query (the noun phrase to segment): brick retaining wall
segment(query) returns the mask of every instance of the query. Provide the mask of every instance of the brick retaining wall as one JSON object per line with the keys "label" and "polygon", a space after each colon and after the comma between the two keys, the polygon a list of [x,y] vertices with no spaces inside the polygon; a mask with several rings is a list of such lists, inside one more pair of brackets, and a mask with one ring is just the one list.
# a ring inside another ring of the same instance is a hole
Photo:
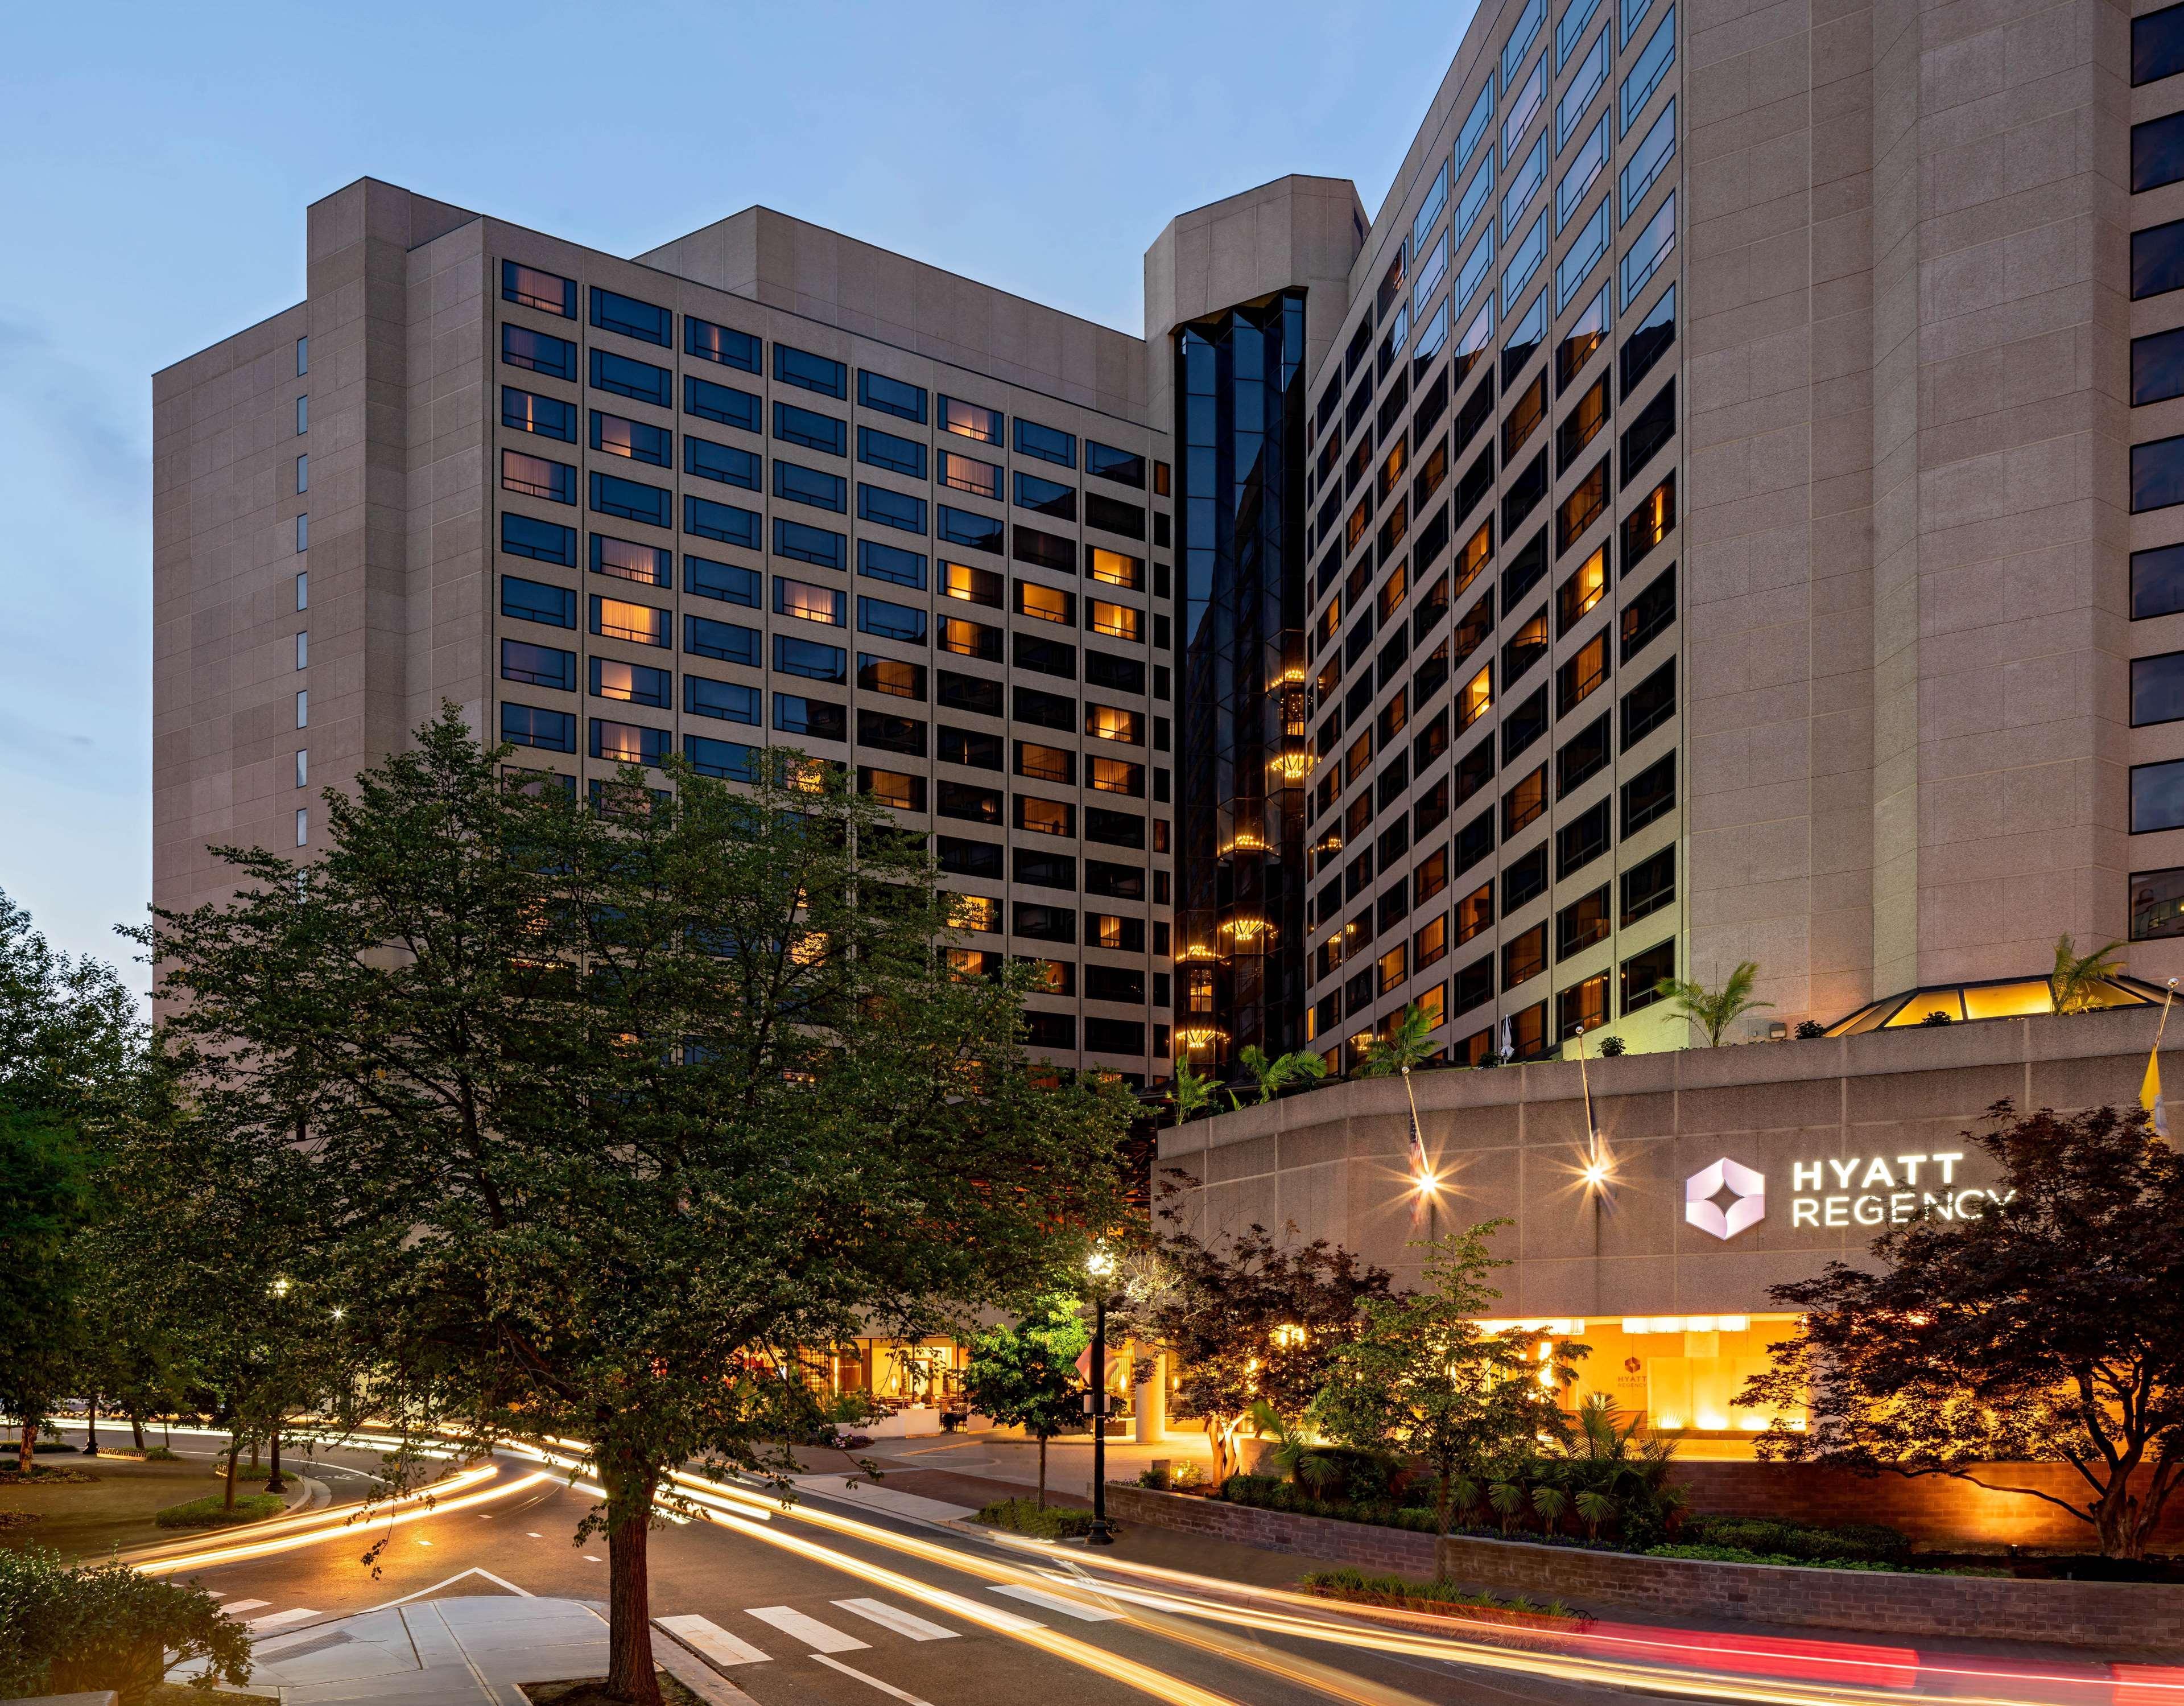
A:
{"label": "brick retaining wall", "polygon": [[1438,1542],[1429,1535],[1265,1509],[1111,1483],[1106,1503],[1116,1518],[1423,1580],[1440,1575],[1477,1588],[1563,1602],[1593,1612],[1635,1612],[1667,1620],[1723,1619],[1902,1636],[2000,1638],[2085,1647],[2106,1654],[2184,1652],[2184,1586],[1836,1571],[1663,1558],[1462,1536]]}
{"label": "brick retaining wall", "polygon": [[2184,1587],[2164,1584],[2061,1581],[1828,1570],[1656,1558],[1454,1536],[1440,1542],[1441,1575],[1471,1586],[1567,1602],[1582,1609],[1635,1611],[1669,1620],[1697,1617],[1854,1631],[1874,1635],[1999,1638],[2091,1648],[2104,1655],[2184,1652]]}

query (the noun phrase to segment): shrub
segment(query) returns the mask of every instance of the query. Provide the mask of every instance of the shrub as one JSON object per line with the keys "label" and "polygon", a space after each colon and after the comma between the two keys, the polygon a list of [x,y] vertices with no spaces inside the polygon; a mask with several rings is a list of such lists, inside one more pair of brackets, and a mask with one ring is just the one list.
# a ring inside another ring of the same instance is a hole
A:
{"label": "shrub", "polygon": [[1796,1028],[1795,1035],[1801,1040],[1813,1040],[1825,1037],[1826,1027],[1817,1020],[1808,1018],[1800,1022]]}
{"label": "shrub", "polygon": [[1889,1573],[1898,1566],[1879,1561],[1794,1556],[1778,1553],[1763,1553],[1739,1547],[1698,1543],[1674,1543],[1648,1547],[1646,1556],[1738,1564],[1798,1567],[1861,1572]]}
{"label": "shrub", "polygon": [[232,1510],[224,1508],[223,1495],[210,1495],[160,1510],[154,1519],[159,1527],[187,1529],[217,1527],[259,1520],[281,1514],[287,1503],[281,1495],[261,1493],[237,1496]]}
{"label": "shrub", "polygon": [[1031,1498],[1014,1497],[989,1503],[976,1512],[972,1519],[995,1527],[1049,1539],[1075,1538],[1089,1532],[1094,1518],[1089,1510],[1076,1507],[1050,1505],[1042,1509]]}
{"label": "shrub", "polygon": [[1489,1620],[1559,1625],[1581,1631],[1591,1620],[1558,1600],[1540,1605],[1522,1596],[1506,1600],[1492,1594],[1468,1589],[1445,1578],[1422,1584],[1394,1575],[1369,1575],[1356,1569],[1346,1567],[1307,1573],[1301,1583],[1306,1592],[1322,1596],[1407,1608],[1450,1609]]}
{"label": "shrub", "polygon": [[247,1682],[251,1670],[248,1634],[242,1625],[222,1615],[214,1599],[199,1589],[142,1576],[115,1562],[92,1568],[68,1569],[51,1553],[34,1548],[19,1552],[0,1551],[0,1694],[12,1697],[115,1689],[131,1706],[159,1684],[169,1664],[203,1658],[209,1677],[237,1686]]}
{"label": "shrub", "polygon": [[1623,1056],[1627,1052],[1627,1043],[1618,1035],[1611,1034],[1602,1039],[1600,1046],[1600,1053],[1604,1057],[1613,1058]]}
{"label": "shrub", "polygon": [[181,1462],[181,1455],[163,1445],[149,1447],[143,1454],[143,1460],[148,1462]]}
{"label": "shrub", "polygon": [[1912,1543],[1901,1531],[1884,1525],[1864,1525],[1830,1528],[1770,1519],[1718,1516],[1694,1518],[1685,1524],[1682,1535],[1689,1543],[1779,1555],[1792,1561],[1827,1560],[1899,1564],[1909,1557]]}
{"label": "shrub", "polygon": [[1238,1475],[1223,1482],[1220,1495],[1226,1502],[1306,1515],[1431,1533],[1438,1531],[1436,1514],[1430,1507],[1399,1506],[1392,1498],[1357,1502],[1316,1498],[1304,1489],[1270,1476]]}

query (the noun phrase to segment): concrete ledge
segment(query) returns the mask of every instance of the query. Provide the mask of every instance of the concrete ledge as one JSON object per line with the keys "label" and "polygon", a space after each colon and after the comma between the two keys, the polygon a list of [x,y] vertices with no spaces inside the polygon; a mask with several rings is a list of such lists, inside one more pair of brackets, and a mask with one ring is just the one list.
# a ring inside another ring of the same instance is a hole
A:
{"label": "concrete ledge", "polygon": [[1435,1575],[1435,1535],[1260,1508],[1208,1497],[1166,1492],[1126,1484],[1110,1483],[1106,1497],[1110,1514],[1120,1521],[1135,1521],[1328,1562],[1425,1578]]}

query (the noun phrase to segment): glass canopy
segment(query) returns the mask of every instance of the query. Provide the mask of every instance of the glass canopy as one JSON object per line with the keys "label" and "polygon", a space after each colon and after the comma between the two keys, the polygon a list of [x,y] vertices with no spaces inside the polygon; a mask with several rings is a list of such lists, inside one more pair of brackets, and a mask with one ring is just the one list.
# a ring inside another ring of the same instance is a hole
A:
{"label": "glass canopy", "polygon": [[[2052,984],[2047,978],[2032,978],[1920,987],[1871,1002],[1827,1028],[1827,1036],[1858,1034],[1877,1029],[1919,1026],[1937,1012],[1953,1023],[2049,1014],[2056,1011]],[[2160,987],[2126,975],[2098,978],[2087,993],[2086,1006],[2099,1009],[2159,1003],[2166,992]]]}

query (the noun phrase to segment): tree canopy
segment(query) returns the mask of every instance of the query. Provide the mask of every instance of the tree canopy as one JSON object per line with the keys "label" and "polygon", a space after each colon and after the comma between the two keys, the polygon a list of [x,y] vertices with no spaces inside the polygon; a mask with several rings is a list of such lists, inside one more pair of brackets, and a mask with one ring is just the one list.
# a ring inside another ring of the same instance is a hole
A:
{"label": "tree canopy", "polygon": [[1083,1315],[1082,1298],[1072,1290],[1056,1290],[1039,1297],[1031,1309],[1012,1324],[989,1326],[973,1335],[965,1385],[969,1402],[1000,1424],[1018,1426],[1039,1441],[1038,1504],[1045,1506],[1047,1446],[1051,1437],[1085,1422],[1083,1398],[1087,1387],[1074,1366],[1090,1344],[1092,1332]]}
{"label": "tree canopy", "polygon": [[177,1002],[166,1040],[193,1100],[189,1140],[233,1176],[284,1167],[307,1224],[299,1276],[359,1301],[349,1326],[373,1365],[380,1409],[471,1439],[582,1439],[610,1552],[611,1689],[635,1701],[656,1698],[646,1618],[645,1534],[672,1465],[783,1469],[787,1440],[816,1420],[802,1356],[860,1331],[922,1332],[972,1306],[1020,1298],[1046,1280],[1061,1229],[1117,1219],[1115,1150],[1129,1111],[1119,1089],[1034,1071],[1022,1055],[1021,978],[960,978],[937,947],[950,938],[925,845],[827,767],[774,752],[744,788],[669,763],[666,791],[633,768],[588,800],[511,780],[449,706],[404,750],[326,797],[329,845],[307,867],[263,850],[220,850],[242,884],[233,902],[155,919],[160,988]]}
{"label": "tree canopy", "polygon": [[[2000,1176],[1983,1213],[1910,1221],[1875,1240],[1875,1269],[1831,1263],[1819,1276],[1771,1288],[1774,1297],[1802,1313],[1797,1336],[1773,1348],[1773,1367],[1749,1381],[1737,1402],[1779,1411],[1810,1402],[1809,1423],[1802,1432],[1777,1423],[1758,1443],[1761,1454],[1780,1461],[1821,1461],[1868,1474],[1945,1475],[2048,1501],[2092,1526],[2104,1555],[2140,1557],[2184,1466],[2184,1157],[2148,1131],[2142,1113],[2103,1107],[2066,1117],[2045,1109],[2020,1118],[2007,1100],[1989,1109],[1989,1129],[1964,1135],[1996,1163]],[[2024,1460],[2068,1463],[2080,1483],[2075,1495],[1998,1486],[1982,1476],[1981,1464]]]}

